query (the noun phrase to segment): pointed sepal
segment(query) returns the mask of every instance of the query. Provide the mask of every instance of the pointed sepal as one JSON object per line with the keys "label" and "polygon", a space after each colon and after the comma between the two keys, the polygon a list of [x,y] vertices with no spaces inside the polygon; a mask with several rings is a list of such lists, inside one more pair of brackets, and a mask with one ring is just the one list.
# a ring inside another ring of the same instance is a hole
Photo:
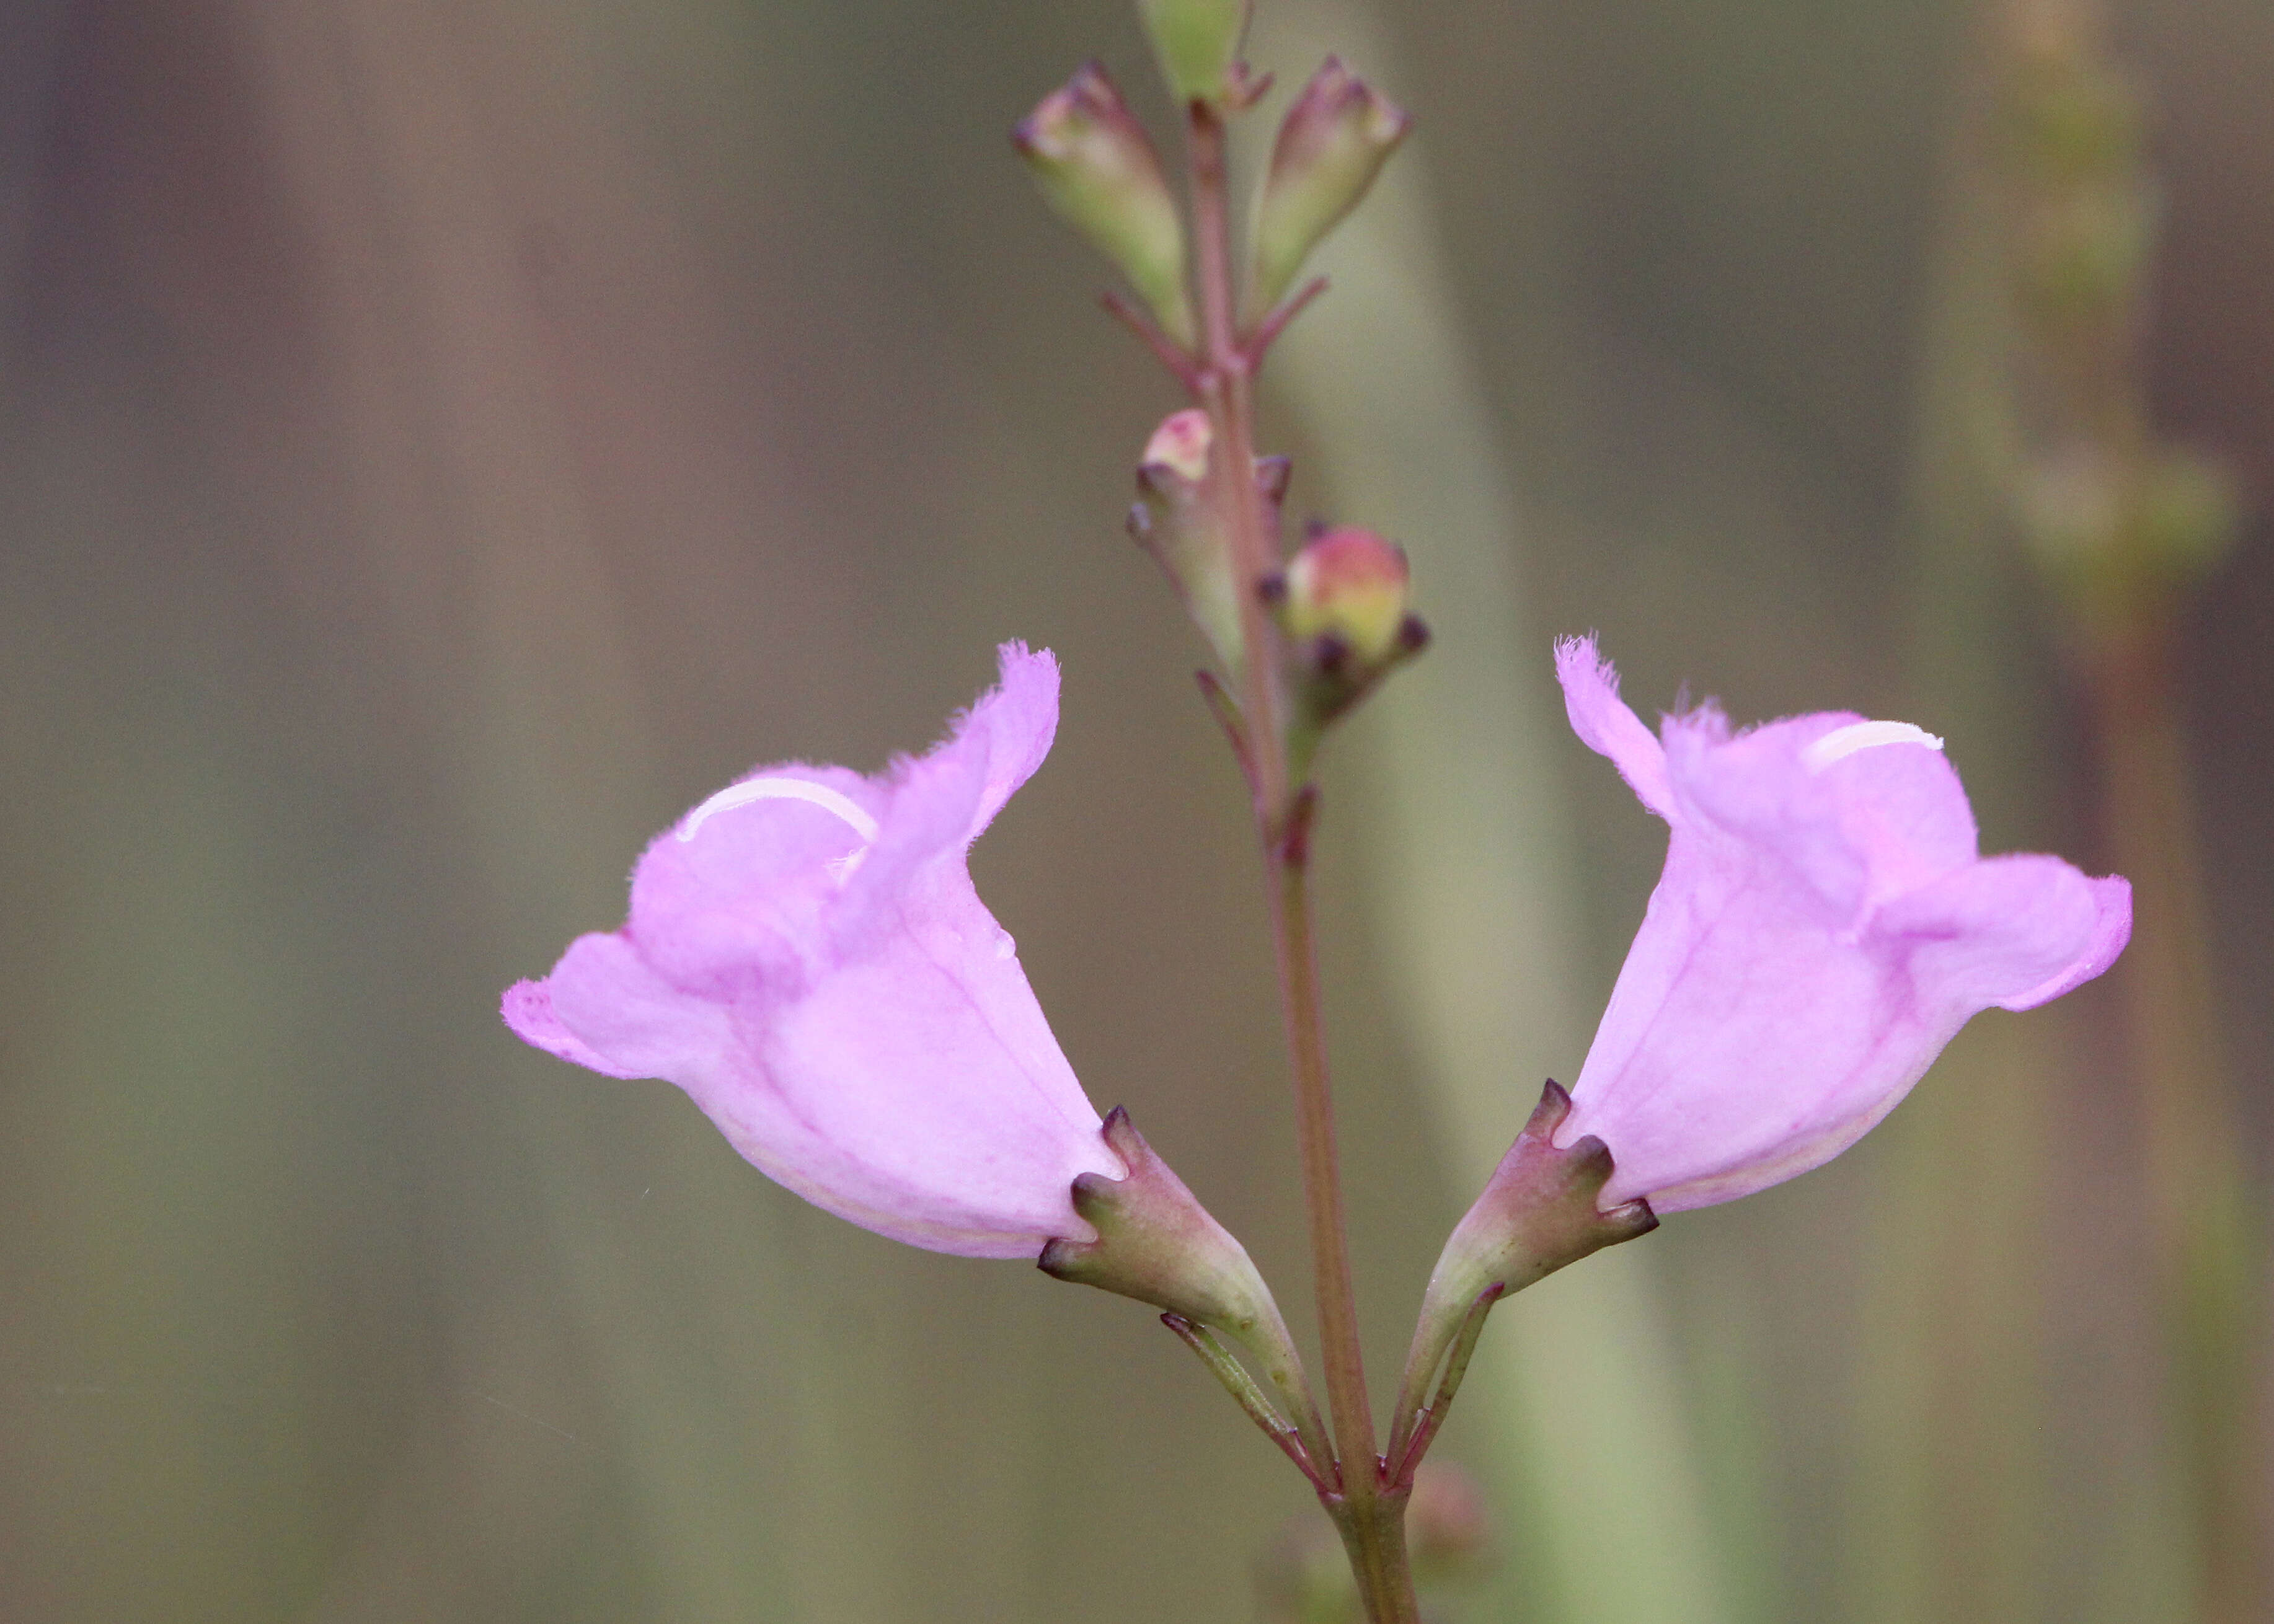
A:
{"label": "pointed sepal", "polygon": [[1101,1136],[1129,1170],[1119,1181],[1087,1172],[1072,1182],[1075,1211],[1098,1232],[1093,1243],[1058,1237],[1047,1243],[1038,1259],[1039,1267],[1057,1278],[1125,1295],[1247,1342],[1266,1320],[1277,1320],[1277,1312],[1269,1290],[1242,1246],[1203,1207],[1135,1129],[1125,1109],[1117,1107],[1105,1117]]}
{"label": "pointed sepal", "polygon": [[[1659,1223],[1647,1201],[1638,1199],[1602,1212],[1598,1200],[1614,1169],[1613,1155],[1601,1139],[1589,1134],[1559,1148],[1554,1137],[1571,1109],[1569,1094],[1551,1079],[1526,1124],[1445,1245],[1427,1289],[1393,1423],[1390,1459],[1410,1471],[1420,1452],[1405,1447],[1419,1431],[1423,1449],[1457,1387],[1463,1347],[1472,1345],[1492,1304],[1604,1247],[1646,1234]],[[1430,1395],[1442,1365],[1448,1380]]]}
{"label": "pointed sepal", "polygon": [[1072,1181],[1074,1209],[1097,1233],[1094,1242],[1056,1237],[1044,1244],[1037,1267],[1059,1280],[1091,1286],[1149,1304],[1184,1321],[1226,1334],[1244,1348],[1257,1375],[1269,1386],[1311,1463],[1306,1470],[1331,1473],[1335,1457],[1299,1358],[1276,1301],[1240,1243],[1213,1218],[1117,1106],[1105,1118],[1100,1135],[1127,1170],[1121,1180],[1086,1172]]}
{"label": "pointed sepal", "polygon": [[1603,1213],[1597,1202],[1615,1168],[1611,1153],[1601,1139],[1590,1134],[1558,1148],[1554,1136],[1571,1109],[1569,1093],[1549,1079],[1531,1117],[1449,1239],[1434,1274],[1429,1296],[1445,1300],[1457,1319],[1486,1288],[1497,1285],[1510,1295],[1602,1247],[1637,1237],[1659,1223],[1646,1200],[1630,1201]]}

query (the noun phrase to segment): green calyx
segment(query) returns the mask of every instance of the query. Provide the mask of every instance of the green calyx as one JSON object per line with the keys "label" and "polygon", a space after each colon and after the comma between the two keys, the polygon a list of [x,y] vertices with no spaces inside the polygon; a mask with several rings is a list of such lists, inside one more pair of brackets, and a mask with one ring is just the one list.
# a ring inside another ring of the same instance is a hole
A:
{"label": "green calyx", "polygon": [[[1588,1135],[1558,1149],[1553,1137],[1570,1109],[1570,1095],[1551,1079],[1530,1119],[1447,1243],[1430,1280],[1409,1356],[1393,1430],[1390,1460],[1409,1471],[1419,1455],[1405,1446],[1417,1437],[1423,1448],[1449,1401],[1488,1310],[1495,1302],[1606,1246],[1646,1234],[1659,1223],[1647,1201],[1637,1199],[1602,1213],[1597,1204],[1615,1164],[1602,1139]],[[1444,1379],[1433,1401],[1428,1395],[1442,1369]]]}
{"label": "green calyx", "polygon": [[[1128,515],[1127,528],[1132,538],[1156,559],[1225,673],[1236,681],[1244,666],[1245,643],[1228,524],[1207,488],[1214,452],[1214,433],[1205,411],[1189,408],[1166,418],[1148,444],[1137,472],[1137,500]],[[1258,495],[1269,509],[1273,526],[1285,485],[1284,459],[1262,459],[1254,470]]]}
{"label": "green calyx", "polygon": [[1597,1203],[1615,1166],[1604,1141],[1590,1134],[1558,1149],[1553,1137],[1570,1110],[1570,1094],[1551,1079],[1530,1119],[1447,1243],[1434,1271],[1426,1300],[1457,1320],[1485,1289],[1495,1286],[1510,1295],[1605,1246],[1638,1237],[1657,1227],[1658,1220],[1645,1199],[1627,1202],[1605,1214]]}
{"label": "green calyx", "polygon": [[1360,201],[1411,127],[1411,117],[1330,56],[1306,86],[1284,119],[1256,207],[1247,305],[1250,318],[1260,317],[1284,297],[1311,252]]}
{"label": "green calyx", "polygon": [[1056,1278],[1127,1296],[1248,1342],[1280,1321],[1275,1302],[1241,1244],[1211,1216],[1132,1124],[1126,1111],[1117,1107],[1104,1120],[1102,1137],[1129,1170],[1120,1181],[1085,1173],[1072,1184],[1074,1210],[1098,1232],[1096,1241],[1051,1239],[1038,1258],[1038,1267]]}
{"label": "green calyx", "polygon": [[1093,62],[1043,100],[1013,132],[1015,146],[1054,211],[1118,270],[1148,305],[1162,329],[1176,342],[1189,346],[1197,334],[1187,285],[1186,244],[1182,218],[1149,138],[1102,67]]}
{"label": "green calyx", "polygon": [[[1126,1111],[1117,1107],[1104,1120],[1101,1135],[1128,1171],[1119,1181],[1086,1173],[1072,1182],[1075,1212],[1096,1230],[1096,1240],[1052,1239],[1042,1249],[1037,1266],[1055,1278],[1126,1296],[1163,1310],[1171,1327],[1202,1355],[1267,1432],[1300,1441],[1294,1456],[1314,1479],[1333,1470],[1333,1453],[1294,1345],[1272,1295],[1241,1244],[1211,1216],[1133,1126]],[[1205,1333],[1219,1331],[1239,1343],[1280,1407],[1276,1412]]]}
{"label": "green calyx", "polygon": [[1171,94],[1182,104],[1198,101],[1220,105],[1238,90],[1235,70],[1252,10],[1250,0],[1138,0],[1141,17]]}

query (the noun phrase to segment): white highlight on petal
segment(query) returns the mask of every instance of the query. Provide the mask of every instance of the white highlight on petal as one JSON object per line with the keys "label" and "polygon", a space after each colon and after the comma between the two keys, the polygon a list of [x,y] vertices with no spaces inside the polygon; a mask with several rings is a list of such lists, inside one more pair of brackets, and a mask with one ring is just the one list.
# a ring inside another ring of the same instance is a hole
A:
{"label": "white highlight on petal", "polygon": [[[829,811],[851,826],[865,843],[876,840],[880,827],[870,814],[841,793],[809,780],[787,777],[761,777],[731,786],[706,800],[689,815],[676,832],[681,842],[690,841],[705,821],[721,812],[765,800],[799,800]],[[840,878],[849,874],[866,851],[837,861],[844,865]]]}
{"label": "white highlight on petal", "polygon": [[1822,772],[1835,763],[1862,750],[1894,744],[1914,744],[1941,751],[1946,741],[1909,723],[1887,720],[1870,720],[1845,726],[1820,737],[1803,750],[1803,763],[1811,774]]}

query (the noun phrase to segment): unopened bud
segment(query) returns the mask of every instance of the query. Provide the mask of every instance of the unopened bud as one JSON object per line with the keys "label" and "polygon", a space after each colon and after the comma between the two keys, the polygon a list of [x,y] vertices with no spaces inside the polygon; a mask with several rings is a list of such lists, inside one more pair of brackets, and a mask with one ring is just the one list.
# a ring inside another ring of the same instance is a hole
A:
{"label": "unopened bud", "polygon": [[1290,771],[1300,783],[1329,726],[1352,710],[1393,669],[1421,650],[1428,641],[1427,628],[1406,609],[1408,570],[1404,551],[1372,532],[1354,528],[1319,529],[1284,569],[1266,578],[1261,586],[1283,634],[1283,664],[1294,701],[1288,737]]}
{"label": "unopened bud", "polygon": [[2040,324],[2064,333],[2120,324],[2141,292],[2153,246],[2156,223],[2153,202],[2142,187],[2110,185],[2078,189],[2037,211],[2017,250],[2016,283],[2025,313]]}
{"label": "unopened bud", "polygon": [[1287,113],[1277,135],[1269,170],[1259,196],[1253,240],[1254,259],[1249,292],[1250,314],[1260,315],[1279,303],[1313,249],[1361,199],[1412,124],[1410,117],[1330,56],[1315,73]]}
{"label": "unopened bud", "polygon": [[2145,122],[2138,93],[2126,81],[2073,44],[2024,56],[2004,98],[2003,124],[2021,172],[2037,185],[2069,185],[2120,180],[2135,170],[2140,162]]}
{"label": "unopened bud", "polygon": [[2232,477],[2218,462],[2183,447],[2165,447],[2153,454],[2138,473],[2125,473],[2112,459],[2084,447],[2042,460],[2016,482],[2015,509],[2022,535],[2037,563],[2056,584],[2097,605],[2120,605],[2144,584],[2184,585],[2199,580],[2220,561],[2239,530],[2241,509]]}
{"label": "unopened bud", "polygon": [[[1148,440],[1138,474],[1139,500],[1128,518],[1132,537],[1155,557],[1226,672],[1236,676],[1243,668],[1245,643],[1229,535],[1220,505],[1204,489],[1211,468],[1215,433],[1206,411],[1189,408],[1166,417]],[[1284,489],[1284,460],[1260,459],[1255,470],[1259,494],[1276,509],[1277,494]]]}
{"label": "unopened bud", "polygon": [[1193,485],[1205,480],[1214,432],[1206,410],[1190,408],[1172,414],[1163,420],[1148,440],[1141,466],[1163,466]]}
{"label": "unopened bud", "polygon": [[2046,456],[2017,475],[2013,491],[2014,511],[2024,542],[2037,564],[2055,581],[2066,584],[2085,581],[2107,569],[2118,554],[2127,521],[2127,494],[2111,461],[2088,447],[2076,447],[2059,455]]}
{"label": "unopened bud", "polygon": [[1382,662],[1396,650],[1406,616],[1409,567],[1404,550],[1367,530],[1348,527],[1328,530],[1310,540],[1287,566],[1281,621],[1290,637],[1305,641],[1329,635],[1338,640],[1349,655],[1367,665]]}
{"label": "unopened bud", "polygon": [[1186,282],[1186,249],[1181,218],[1152,143],[1101,66],[1093,63],[1081,68],[1065,86],[1046,96],[1013,131],[1013,141],[1052,207],[1124,275],[1171,337],[1189,346],[1195,332]]}
{"label": "unopened bud", "polygon": [[1196,101],[1220,102],[1237,87],[1236,66],[1252,10],[1250,0],[1139,0],[1139,11],[1171,93],[1180,105]]}

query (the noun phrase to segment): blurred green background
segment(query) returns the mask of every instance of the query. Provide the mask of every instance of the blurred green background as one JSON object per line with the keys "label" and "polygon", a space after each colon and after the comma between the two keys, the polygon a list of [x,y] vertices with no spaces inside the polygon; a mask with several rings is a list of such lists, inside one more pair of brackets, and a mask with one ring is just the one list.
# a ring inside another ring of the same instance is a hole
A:
{"label": "blurred green background", "polygon": [[[1067,675],[1057,753],[975,853],[975,869],[1095,1100],[1124,1105],[1306,1318],[1299,1197],[1261,896],[1234,773],[1192,692],[1181,620],[1118,528],[1134,455],[1172,394],[1092,302],[1103,276],[1032,197],[1004,132],[1085,56],[1149,93],[1141,41],[1118,3],[10,0],[0,79],[0,1620],[1245,1620],[1257,1555],[1307,1496],[1148,1312],[1032,1272],[909,1252],[810,1210],[744,1166],[675,1090],[608,1081],[523,1049],[496,1022],[498,989],[622,914],[624,873],[651,833],[751,763],[800,755],[867,767],[930,741],[1013,635],[1056,649]],[[1950,451],[1968,365],[1962,126],[1985,15],[1961,0],[1267,0],[1251,56],[1291,79],[1340,49],[1421,120],[1378,199],[1329,255],[1339,287],[1287,342],[1268,417],[1298,461],[1294,503],[1406,541],[1438,644],[1334,750],[1321,864],[1359,1293],[1376,1384],[1396,1364],[1434,1248],[1550,1075],[1570,1079],[1657,868],[1664,834],[1561,726],[1547,638],[1598,628],[1644,713],[1711,692],[1740,719],[1843,706],[1947,734],[1992,848],[2047,847],[2105,869],[2091,745],[2045,596]],[[1502,1308],[1442,1448],[1487,1485],[1497,1563],[1448,1615],[1545,1624],[2227,1624],[2203,1594],[2142,1212],[2139,1121],[2113,977],[2043,1012],[1980,1019],[1884,1130],[1829,1169],[1603,1256]],[[2261,0],[2127,0],[2115,39],[2151,96],[2165,228],[2149,372],[2158,423],[2226,459],[2260,513],[2274,498],[2274,11]],[[2183,615],[2180,673],[2240,1154],[2262,1191],[2274,1116],[2274,550],[2262,518]]]}

